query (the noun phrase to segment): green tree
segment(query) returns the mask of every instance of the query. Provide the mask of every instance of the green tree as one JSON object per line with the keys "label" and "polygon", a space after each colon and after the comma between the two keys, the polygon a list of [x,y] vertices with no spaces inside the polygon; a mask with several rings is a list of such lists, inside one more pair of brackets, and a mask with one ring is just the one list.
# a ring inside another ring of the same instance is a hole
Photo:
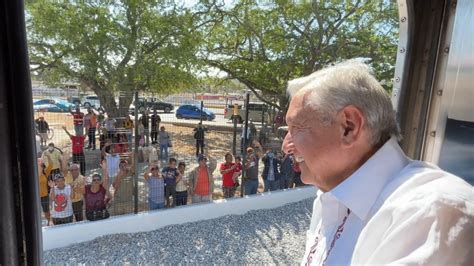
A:
{"label": "green tree", "polygon": [[[238,80],[249,88],[260,99],[280,109],[287,109],[287,99],[285,91],[289,80],[309,74],[333,62],[356,57],[364,58],[370,62],[378,79],[383,81],[388,90],[392,78],[397,46],[397,10],[395,5],[389,1],[336,0],[318,1],[289,1],[283,0],[269,1],[265,4],[260,1],[241,0],[231,6],[216,2],[202,1],[198,9],[203,10],[201,19],[209,22],[201,28],[204,44],[199,54],[205,63],[226,73],[229,78]],[[280,100],[276,102],[272,101],[276,96]]]}
{"label": "green tree", "polygon": [[[196,81],[192,70],[193,60],[196,48],[197,35],[194,31],[192,14],[181,7],[173,4],[169,1],[137,0],[123,0],[119,1],[77,1],[65,2],[35,1],[27,4],[27,27],[31,69],[34,74],[51,83],[56,83],[62,80],[76,80],[96,93],[108,113],[116,118],[125,115],[132,100],[132,91],[172,92],[187,87]],[[116,102],[115,97],[120,92],[128,92]]]}

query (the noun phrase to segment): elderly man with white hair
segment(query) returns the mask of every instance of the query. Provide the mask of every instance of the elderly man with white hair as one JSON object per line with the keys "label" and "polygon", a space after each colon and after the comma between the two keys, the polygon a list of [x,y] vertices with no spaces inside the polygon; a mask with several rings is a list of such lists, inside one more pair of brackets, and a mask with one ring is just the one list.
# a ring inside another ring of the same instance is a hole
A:
{"label": "elderly man with white hair", "polygon": [[302,265],[341,265],[360,264],[383,265],[392,263],[401,264],[446,265],[473,265],[474,221],[474,192],[472,186],[461,179],[440,169],[436,166],[407,158],[398,143],[400,135],[389,96],[371,74],[367,65],[353,59],[316,72],[308,76],[290,82],[288,88],[291,100],[286,119],[289,129],[283,144],[284,153],[293,154],[301,166],[303,183],[315,185],[319,190],[314,202],[311,224],[307,234],[307,242]]}

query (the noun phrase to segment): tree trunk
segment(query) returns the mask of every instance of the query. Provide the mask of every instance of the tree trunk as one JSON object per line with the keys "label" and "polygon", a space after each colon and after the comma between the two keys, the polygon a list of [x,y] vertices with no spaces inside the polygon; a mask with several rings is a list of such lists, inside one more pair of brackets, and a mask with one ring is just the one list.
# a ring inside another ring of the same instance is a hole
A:
{"label": "tree trunk", "polygon": [[133,100],[133,93],[134,92],[130,91],[119,93],[118,101],[118,107],[117,104],[115,94],[111,89],[101,86],[95,81],[89,80],[83,80],[84,84],[90,88],[98,97],[101,105],[109,117],[114,118],[120,121],[124,119],[129,112],[129,107]]}
{"label": "tree trunk", "polygon": [[285,94],[281,94],[283,95],[279,95],[278,102],[279,100],[280,111],[282,111],[285,116],[288,108],[289,103],[289,99],[287,95]]}

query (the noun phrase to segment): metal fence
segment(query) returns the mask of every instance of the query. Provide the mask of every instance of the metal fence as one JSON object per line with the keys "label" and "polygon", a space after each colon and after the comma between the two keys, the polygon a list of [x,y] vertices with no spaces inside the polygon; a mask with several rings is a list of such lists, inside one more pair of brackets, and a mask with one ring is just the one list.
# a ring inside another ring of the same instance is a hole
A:
{"label": "metal fence", "polygon": [[[181,94],[166,96],[122,91],[116,98],[121,107],[109,113],[98,103],[90,108],[72,106],[72,111],[58,112],[54,109],[35,108],[37,131],[38,152],[43,213],[43,225],[66,223],[74,221],[103,219],[112,216],[197,203],[203,201],[235,197],[302,185],[297,167],[290,156],[284,156],[281,152],[282,135],[278,127],[284,124],[281,115],[264,103],[253,101],[249,94],[240,97],[198,94]],[[207,181],[202,181],[203,172],[199,171],[200,161],[205,163],[209,169]],[[274,165],[274,171],[264,171],[266,165]],[[240,165],[232,166],[240,158]]]}

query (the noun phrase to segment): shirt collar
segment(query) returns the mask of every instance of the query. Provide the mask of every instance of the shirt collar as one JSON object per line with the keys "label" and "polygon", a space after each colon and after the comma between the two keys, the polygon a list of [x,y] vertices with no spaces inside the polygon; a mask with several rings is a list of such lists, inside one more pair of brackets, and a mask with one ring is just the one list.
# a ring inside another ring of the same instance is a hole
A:
{"label": "shirt collar", "polygon": [[408,164],[409,160],[401,149],[397,142],[396,138],[393,137],[388,141],[358,169],[350,176],[329,192],[340,202],[348,208],[357,216],[362,220],[366,219],[369,212],[385,185],[395,176]]}

